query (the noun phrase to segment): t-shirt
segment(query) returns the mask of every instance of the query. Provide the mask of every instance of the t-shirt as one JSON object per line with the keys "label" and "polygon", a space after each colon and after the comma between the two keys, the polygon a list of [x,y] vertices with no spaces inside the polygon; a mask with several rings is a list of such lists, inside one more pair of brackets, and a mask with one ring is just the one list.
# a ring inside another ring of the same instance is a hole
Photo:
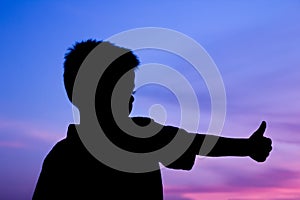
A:
{"label": "t-shirt", "polygon": [[[111,199],[115,200],[122,199],[128,199],[132,200],[139,199],[148,199],[163,200],[163,188],[159,163],[161,163],[169,168],[175,169],[190,170],[194,164],[195,158],[199,151],[199,144],[193,140],[191,144],[174,160],[165,159],[167,154],[159,155],[154,161],[157,166],[156,170],[144,173],[133,173],[121,171],[112,168],[100,162],[92,155],[91,155],[82,142],[76,130],[76,125],[72,124],[68,126],[67,137],[56,144],[45,158],[39,178],[34,192],[33,199],[91,199]],[[111,141],[123,148],[129,151],[144,153],[158,150],[171,143],[180,134],[184,137],[191,137],[191,133],[185,131],[171,126],[161,126],[161,130],[156,134],[147,138],[136,138],[132,136],[126,136],[117,129],[112,127],[105,130],[108,136],[107,130],[111,130]],[[138,117],[132,119],[138,124],[144,126],[149,123],[149,118]],[[172,156],[172,151],[168,155]],[[120,138],[116,137],[121,134]]]}

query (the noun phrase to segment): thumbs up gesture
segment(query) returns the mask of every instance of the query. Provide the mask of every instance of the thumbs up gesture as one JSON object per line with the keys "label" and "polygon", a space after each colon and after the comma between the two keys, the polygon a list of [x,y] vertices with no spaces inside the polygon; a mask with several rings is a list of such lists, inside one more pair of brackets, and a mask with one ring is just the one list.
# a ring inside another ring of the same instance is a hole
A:
{"label": "thumbs up gesture", "polygon": [[263,121],[258,129],[249,137],[250,151],[250,155],[249,156],[254,160],[258,162],[264,162],[267,158],[268,157],[270,152],[272,149],[272,141],[270,138],[264,137],[264,133],[266,128],[266,123],[267,122]]}

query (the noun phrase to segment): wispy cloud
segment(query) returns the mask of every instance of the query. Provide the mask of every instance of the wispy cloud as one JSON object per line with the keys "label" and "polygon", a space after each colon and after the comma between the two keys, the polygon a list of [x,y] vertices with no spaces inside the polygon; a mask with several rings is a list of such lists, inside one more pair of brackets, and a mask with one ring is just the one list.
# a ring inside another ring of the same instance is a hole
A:
{"label": "wispy cloud", "polygon": [[[188,183],[184,182],[176,183],[167,182],[164,189],[166,194],[176,196],[183,197],[194,200],[203,199],[217,200],[224,199],[239,199],[244,200],[253,199],[258,200],[262,199],[266,200],[283,199],[297,199],[300,195],[299,186],[300,188],[300,174],[294,166],[292,169],[284,168],[279,168],[275,167],[271,168],[264,168],[264,170],[256,171],[257,169],[253,171],[249,170],[238,170],[238,168],[233,168],[221,166],[215,166],[214,170],[216,175],[217,179],[210,176],[207,177],[203,172],[208,170],[202,169],[203,176],[196,177],[197,182],[190,178]],[[195,172],[191,172],[193,177],[193,175],[201,174],[200,169]],[[211,184],[209,178],[214,180],[215,184]],[[184,181],[184,178],[180,179]]]}
{"label": "wispy cloud", "polygon": [[42,128],[32,123],[24,121],[21,121],[9,119],[5,119],[1,118],[0,121],[0,146],[5,147],[19,148],[23,148],[30,145],[29,144],[29,143],[33,143],[35,141],[40,141],[48,143],[53,143],[59,140],[62,136],[63,135],[60,135],[55,132],[51,132],[45,128]]}
{"label": "wispy cloud", "polygon": [[0,141],[0,147],[16,148],[22,148],[26,147],[26,144],[22,142],[18,141]]}
{"label": "wispy cloud", "polygon": [[262,188],[258,186],[256,187],[240,188],[227,185],[217,186],[213,188],[208,187],[198,188],[181,188],[166,190],[166,196],[174,196],[180,198],[185,198],[193,200],[205,199],[216,200],[221,200],[225,199],[236,200],[278,200],[282,199],[287,200],[299,200],[300,195],[300,191],[298,189],[300,185],[292,186],[270,187],[264,187]]}

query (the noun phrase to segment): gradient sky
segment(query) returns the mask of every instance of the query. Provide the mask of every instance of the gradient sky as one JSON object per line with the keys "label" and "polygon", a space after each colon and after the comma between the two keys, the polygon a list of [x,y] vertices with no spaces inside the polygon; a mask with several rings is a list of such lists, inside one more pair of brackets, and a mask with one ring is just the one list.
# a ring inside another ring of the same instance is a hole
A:
{"label": "gradient sky", "polygon": [[[222,76],[227,94],[227,115],[222,135],[233,137],[248,137],[259,125],[262,120],[267,120],[266,136],[273,138],[273,150],[268,160],[264,163],[257,163],[248,158],[198,158],[192,171],[175,171],[163,168],[163,181],[166,200],[178,200],[219,199],[293,200],[300,199],[300,87],[300,1],[195,1],[115,1],[14,1],[0,0],[1,49],[0,72],[1,80],[0,89],[1,93],[0,104],[0,199],[30,199],[45,156],[56,142],[65,137],[68,124],[73,123],[72,108],[65,93],[62,79],[63,67],[63,57],[66,51],[74,42],[90,38],[105,39],[112,35],[129,29],[150,26],[169,28],[184,33],[201,44],[217,65]],[[201,118],[199,131],[205,130],[208,125],[210,104],[209,95],[201,77],[196,75],[183,60],[163,52],[141,51],[136,53],[143,64],[151,62],[163,63],[173,67],[187,77],[195,88],[201,110]],[[135,115],[147,115],[151,105],[161,103],[166,109],[168,123],[179,125],[180,108],[173,95],[160,87],[144,87],[137,91],[134,111]],[[160,73],[155,71],[148,76],[155,76]],[[153,115],[156,120],[160,120],[159,115]],[[190,108],[190,117],[195,112]],[[142,79],[137,70],[136,77]],[[191,129],[187,126],[181,128]]]}

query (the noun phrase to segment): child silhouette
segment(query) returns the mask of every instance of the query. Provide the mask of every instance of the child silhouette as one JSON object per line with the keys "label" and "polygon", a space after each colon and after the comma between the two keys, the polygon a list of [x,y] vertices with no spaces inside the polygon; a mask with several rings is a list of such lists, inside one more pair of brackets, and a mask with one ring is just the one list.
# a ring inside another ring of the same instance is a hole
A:
{"label": "child silhouette", "polygon": [[[201,154],[200,148],[203,142],[205,137],[218,139],[214,147],[206,156],[216,157],[223,156],[234,156],[249,157],[258,162],[264,162],[272,149],[271,144],[271,139],[264,137],[264,133],[266,128],[266,122],[263,121],[258,129],[248,138],[228,138],[211,135],[197,134],[193,134],[194,139],[191,144],[182,155],[172,162],[166,161],[162,158],[153,161],[158,169],[142,173],[126,172],[115,169],[103,163],[90,154],[81,140],[76,127],[81,126],[89,121],[89,112],[82,110],[83,105],[75,105],[81,113],[86,113],[80,116],[80,124],[69,124],[66,138],[60,141],[56,144],[45,158],[39,178],[33,196],[33,200],[44,199],[128,199],[132,200],[139,199],[163,200],[163,188],[159,163],[173,169],[189,170],[193,167],[196,156]],[[177,127],[158,125],[162,128],[156,135],[146,138],[138,138],[123,132],[117,125],[114,119],[111,107],[111,99],[113,90],[117,82],[123,77],[122,86],[122,93],[118,95],[118,102],[121,107],[126,107],[127,112],[120,112],[120,118],[128,118],[131,111],[134,98],[132,94],[134,86],[134,70],[140,64],[137,58],[130,50],[116,46],[108,42],[89,40],[75,43],[69,50],[65,56],[64,69],[64,83],[69,100],[74,104],[72,94],[75,80],[81,65],[91,51],[100,44],[108,47],[109,51],[123,49],[128,52],[113,61],[104,72],[97,86],[95,97],[95,109],[98,120],[107,138],[117,146],[128,151],[133,152],[142,153],[154,151],[161,148],[170,143],[177,133],[189,138],[192,133],[188,133],[184,130]],[[131,119],[139,126],[145,126],[151,122],[155,123],[152,119],[144,117],[135,117]]]}

